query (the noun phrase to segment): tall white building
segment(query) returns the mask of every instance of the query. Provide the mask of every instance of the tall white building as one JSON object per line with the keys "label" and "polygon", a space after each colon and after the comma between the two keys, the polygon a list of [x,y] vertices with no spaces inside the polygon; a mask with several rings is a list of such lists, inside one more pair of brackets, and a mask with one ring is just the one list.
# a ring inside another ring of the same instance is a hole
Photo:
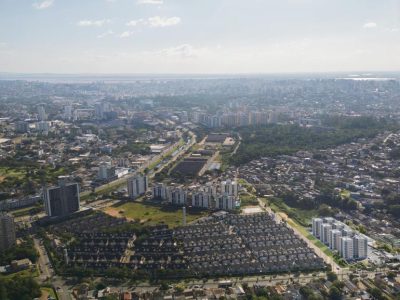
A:
{"label": "tall white building", "polygon": [[71,120],[72,118],[72,107],[71,105],[68,105],[64,106],[64,119],[67,120]]}
{"label": "tall white building", "polygon": [[321,234],[320,239],[324,244],[328,245],[329,243],[330,232],[332,228],[331,224],[326,223],[322,223],[324,224],[321,224]]}
{"label": "tall white building", "polygon": [[354,258],[360,259],[364,259],[368,257],[368,242],[367,238],[359,235],[355,235],[353,238],[354,256]]}
{"label": "tall white building", "polygon": [[43,104],[42,104],[38,106],[38,117],[39,121],[46,121],[47,119],[47,117],[44,106]]}
{"label": "tall white building", "polygon": [[195,207],[206,208],[210,208],[212,203],[212,195],[208,193],[203,191],[198,191],[200,192],[194,192],[192,195],[192,206]]}
{"label": "tall white building", "polygon": [[321,234],[321,225],[323,222],[324,221],[320,218],[313,218],[312,221],[312,228],[313,236],[320,238]]}
{"label": "tall white building", "polygon": [[221,194],[223,194],[236,197],[238,194],[238,184],[234,181],[231,180],[221,181]]}
{"label": "tall white building", "polygon": [[153,199],[164,200],[168,199],[167,198],[167,187],[162,183],[158,183],[154,185],[152,189],[152,193]]}
{"label": "tall white building", "polygon": [[148,189],[148,177],[140,174],[135,176],[128,179],[127,182],[129,198],[134,199],[144,194],[145,194]]}
{"label": "tall white building", "polygon": [[186,205],[187,197],[187,192],[181,187],[169,187],[171,188],[167,188],[167,201],[173,205]]}
{"label": "tall white building", "polygon": [[104,162],[99,165],[98,178],[98,179],[103,180],[107,180],[112,178],[115,177],[116,174],[115,169],[110,162]]}
{"label": "tall white building", "polygon": [[220,195],[216,200],[216,207],[219,209],[228,210],[232,210],[236,208],[237,197],[233,196],[225,195]]}
{"label": "tall white building", "polygon": [[353,239],[349,237],[342,237],[341,240],[341,244],[340,251],[339,251],[342,257],[347,260],[352,260],[354,257],[354,252]]}
{"label": "tall white building", "polygon": [[331,232],[330,236],[330,240],[329,245],[330,249],[335,250],[339,250],[340,248],[340,238],[342,237],[342,233],[341,230],[337,229],[333,229]]}

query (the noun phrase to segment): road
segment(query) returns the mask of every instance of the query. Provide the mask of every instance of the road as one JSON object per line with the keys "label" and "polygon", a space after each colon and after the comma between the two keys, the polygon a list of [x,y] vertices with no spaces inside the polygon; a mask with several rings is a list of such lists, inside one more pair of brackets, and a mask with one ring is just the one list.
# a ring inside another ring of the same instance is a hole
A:
{"label": "road", "polygon": [[39,254],[39,258],[38,260],[40,276],[39,277],[40,282],[43,283],[50,280],[57,293],[59,300],[72,300],[70,293],[70,288],[66,286],[64,281],[59,277],[55,275],[55,271],[53,269],[47,253],[44,247],[38,238],[34,236],[34,244]]}

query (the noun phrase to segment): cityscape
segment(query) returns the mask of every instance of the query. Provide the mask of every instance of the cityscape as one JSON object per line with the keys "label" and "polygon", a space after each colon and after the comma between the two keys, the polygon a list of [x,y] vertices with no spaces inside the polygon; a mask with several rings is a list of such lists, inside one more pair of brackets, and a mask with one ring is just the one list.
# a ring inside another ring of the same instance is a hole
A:
{"label": "cityscape", "polygon": [[237,299],[242,300],[400,300],[400,119],[399,2],[392,0],[378,4],[372,0],[304,1],[210,0],[185,2],[176,0],[22,1],[0,0],[0,300],[207,300]]}

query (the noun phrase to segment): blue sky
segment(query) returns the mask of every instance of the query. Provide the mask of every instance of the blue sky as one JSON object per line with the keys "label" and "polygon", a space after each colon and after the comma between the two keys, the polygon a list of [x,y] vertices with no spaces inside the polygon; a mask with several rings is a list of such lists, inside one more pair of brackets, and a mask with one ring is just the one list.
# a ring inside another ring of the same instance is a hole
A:
{"label": "blue sky", "polygon": [[0,0],[0,72],[71,73],[254,73],[360,71],[400,71],[400,0],[91,0]]}

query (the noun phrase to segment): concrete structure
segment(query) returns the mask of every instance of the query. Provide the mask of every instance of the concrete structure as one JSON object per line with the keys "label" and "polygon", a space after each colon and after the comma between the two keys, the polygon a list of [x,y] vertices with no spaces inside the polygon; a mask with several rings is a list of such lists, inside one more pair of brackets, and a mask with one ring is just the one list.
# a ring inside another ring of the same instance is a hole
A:
{"label": "concrete structure", "polygon": [[167,200],[167,190],[166,186],[162,183],[158,183],[154,185],[152,189],[152,193],[153,199],[162,200]]}
{"label": "concrete structure", "polygon": [[354,258],[359,259],[364,259],[368,257],[368,241],[366,237],[363,237],[359,235],[355,235],[353,238],[354,256]]}
{"label": "concrete structure", "polygon": [[340,238],[342,237],[342,233],[341,230],[337,229],[333,229],[330,234],[330,240],[329,245],[330,249],[335,250],[339,250],[340,248]]}
{"label": "concrete structure", "polygon": [[8,249],[15,245],[16,240],[15,229],[14,218],[9,215],[5,213],[1,212],[0,213],[0,252]]}
{"label": "concrete structure", "polygon": [[148,177],[140,174],[133,177],[129,178],[127,182],[129,198],[134,199],[144,194],[145,194],[148,189]]}
{"label": "concrete structure", "polygon": [[111,163],[107,162],[104,162],[99,165],[98,178],[98,179],[103,180],[107,180],[112,178],[116,176],[115,168],[113,167]]}
{"label": "concrete structure", "polygon": [[220,195],[216,200],[216,208],[226,210],[232,210],[236,208],[237,197],[225,195]]}
{"label": "concrete structure", "polygon": [[187,197],[187,192],[181,187],[170,187],[168,188],[167,189],[167,199],[170,204],[175,205],[186,205]]}
{"label": "concrete structure", "polygon": [[44,204],[47,215],[51,217],[61,216],[65,216],[80,210],[80,204],[79,185],[76,183],[69,183],[67,178],[63,177],[59,177],[59,186],[47,188],[44,192]]}
{"label": "concrete structure", "polygon": [[29,131],[29,123],[24,121],[19,121],[15,123],[15,131],[19,133],[25,133]]}
{"label": "concrete structure", "polygon": [[339,252],[344,259],[348,260],[352,260],[354,257],[353,239],[349,237],[344,237],[340,238],[341,242],[340,241],[341,245],[340,250]]}
{"label": "concrete structure", "polygon": [[221,194],[225,194],[231,196],[235,196],[235,198],[238,194],[238,184],[234,181],[231,180],[221,181]]}
{"label": "concrete structure", "polygon": [[211,208],[212,206],[212,195],[206,192],[202,191],[197,191],[199,192],[194,192],[192,195],[192,205],[193,207],[206,208]]}
{"label": "concrete structure", "polygon": [[327,245],[329,244],[329,238],[331,229],[332,231],[332,227],[331,225],[327,223],[323,223],[322,225],[321,223],[321,234],[320,239],[323,243]]}
{"label": "concrete structure", "polygon": [[368,238],[361,234],[357,234],[345,224],[329,217],[330,218],[313,218],[312,223],[312,232],[314,236],[318,238],[332,250],[338,251],[339,253],[344,259],[349,260],[364,259],[368,257]]}
{"label": "concrete structure", "polygon": [[320,238],[321,234],[321,226],[323,222],[324,221],[320,218],[313,218],[312,221],[312,232],[315,237]]}

